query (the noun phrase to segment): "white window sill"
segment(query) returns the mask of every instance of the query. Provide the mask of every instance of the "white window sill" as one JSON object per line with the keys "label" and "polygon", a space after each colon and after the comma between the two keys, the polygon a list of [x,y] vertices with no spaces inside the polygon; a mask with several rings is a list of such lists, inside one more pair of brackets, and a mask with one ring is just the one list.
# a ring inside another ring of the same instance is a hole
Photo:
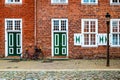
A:
{"label": "white window sill", "polygon": [[12,4],[15,5],[13,4],[21,5],[23,3],[19,2],[20,3],[16,2],[18,3],[4,3],[7,4]]}
{"label": "white window sill", "polygon": [[110,5],[120,5],[120,3],[110,3]]}
{"label": "white window sill", "polygon": [[80,3],[83,5],[98,5],[98,3]]}
{"label": "white window sill", "polygon": [[96,45],[82,45],[82,47],[86,48],[90,48],[99,47]]}
{"label": "white window sill", "polygon": [[51,5],[68,5],[68,3],[51,3]]}
{"label": "white window sill", "polygon": [[110,47],[120,47],[120,45],[110,45]]}

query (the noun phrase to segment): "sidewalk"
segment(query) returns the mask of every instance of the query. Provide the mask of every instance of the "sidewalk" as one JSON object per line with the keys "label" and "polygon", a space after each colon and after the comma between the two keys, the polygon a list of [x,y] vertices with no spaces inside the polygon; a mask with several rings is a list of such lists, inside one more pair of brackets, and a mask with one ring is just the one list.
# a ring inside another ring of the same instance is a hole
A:
{"label": "sidewalk", "polygon": [[115,69],[119,70],[120,68],[120,59],[111,59],[110,62],[110,67],[106,67],[106,59],[92,60],[88,60],[79,59],[75,60],[55,60],[46,62],[40,61],[42,60],[34,61],[35,60],[27,61],[20,61],[4,60],[0,60],[0,70],[67,70],[65,69],[72,70],[88,70],[86,69],[90,70],[94,70],[96,69],[105,70],[103,69],[107,70],[111,69],[111,70]]}
{"label": "sidewalk", "polygon": [[4,60],[0,60],[0,80],[120,80],[120,60],[116,59],[117,60],[110,60],[110,67],[106,67],[106,61],[105,59],[93,60],[85,60],[79,59],[77,60],[57,60],[45,62],[41,61],[42,60],[36,61],[22,61]]}

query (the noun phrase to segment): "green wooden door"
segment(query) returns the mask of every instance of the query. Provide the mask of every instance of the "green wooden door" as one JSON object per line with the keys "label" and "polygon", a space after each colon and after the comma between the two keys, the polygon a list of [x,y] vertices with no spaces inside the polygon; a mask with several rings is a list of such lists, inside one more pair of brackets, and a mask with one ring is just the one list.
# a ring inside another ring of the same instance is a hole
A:
{"label": "green wooden door", "polygon": [[21,53],[21,33],[19,32],[8,32],[8,56],[19,56]]}
{"label": "green wooden door", "polygon": [[66,56],[67,54],[67,37],[66,33],[54,33],[54,55],[57,56]]}

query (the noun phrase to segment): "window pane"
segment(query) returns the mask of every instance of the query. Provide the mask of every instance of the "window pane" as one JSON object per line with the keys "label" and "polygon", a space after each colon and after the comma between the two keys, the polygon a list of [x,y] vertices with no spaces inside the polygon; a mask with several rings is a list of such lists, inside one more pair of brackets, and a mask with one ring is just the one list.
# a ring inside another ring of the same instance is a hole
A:
{"label": "window pane", "polygon": [[13,2],[13,0],[8,0],[8,2]]}
{"label": "window pane", "polygon": [[90,45],[95,45],[96,41],[96,37],[95,34],[91,34],[90,37],[90,39],[91,37],[90,42],[91,40]]}
{"label": "window pane", "polygon": [[112,22],[113,32],[117,32],[118,28],[118,22],[116,21],[114,21]]}
{"label": "window pane", "polygon": [[90,32],[96,32],[95,29],[95,21],[91,21],[90,30],[91,28]]}
{"label": "window pane", "polygon": [[54,3],[59,3],[59,0],[53,0]]}
{"label": "window pane", "polygon": [[119,46],[120,44],[120,33],[119,35]]}
{"label": "window pane", "polygon": [[11,20],[7,20],[7,30],[13,30],[13,21]]}
{"label": "window pane", "polygon": [[89,2],[89,0],[84,0],[84,2]]}
{"label": "window pane", "polygon": [[118,35],[117,34],[113,34],[113,43],[112,41],[113,45],[117,45],[118,43]]}
{"label": "window pane", "polygon": [[90,2],[96,2],[96,0],[90,0]]}
{"label": "window pane", "polygon": [[120,20],[119,22],[119,33],[120,31]]}
{"label": "window pane", "polygon": [[66,20],[61,20],[61,30],[66,30]]}
{"label": "window pane", "polygon": [[65,0],[60,0],[61,3],[65,3],[67,1]]}
{"label": "window pane", "polygon": [[89,45],[89,34],[84,34],[84,45]]}
{"label": "window pane", "polygon": [[84,24],[84,32],[89,32],[89,21],[85,21]]}
{"label": "window pane", "polygon": [[15,0],[15,2],[20,2],[20,0]]}
{"label": "window pane", "polygon": [[20,30],[20,29],[21,25],[20,27],[21,21],[20,20],[16,20],[15,23],[15,30]]}
{"label": "window pane", "polygon": [[54,20],[53,24],[54,28],[54,30],[59,30],[59,20]]}
{"label": "window pane", "polygon": [[117,0],[113,0],[114,3],[117,3]]}

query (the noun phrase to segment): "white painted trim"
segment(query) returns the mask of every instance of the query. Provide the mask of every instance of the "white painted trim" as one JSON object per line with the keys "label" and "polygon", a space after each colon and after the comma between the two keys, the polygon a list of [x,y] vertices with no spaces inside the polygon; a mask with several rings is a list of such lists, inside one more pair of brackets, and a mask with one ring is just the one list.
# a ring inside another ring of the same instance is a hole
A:
{"label": "white painted trim", "polygon": [[17,32],[16,36],[16,40],[17,44],[16,42],[17,47],[21,46],[21,42],[21,41],[19,43],[20,45],[18,45],[18,35],[20,38],[21,39],[21,34],[18,34]]}
{"label": "white painted trim", "polygon": [[[5,27],[5,57],[9,56],[8,55],[8,40],[7,42],[8,38],[7,35],[8,37],[8,32],[21,32],[21,55],[22,53],[22,18],[5,18],[5,23],[4,21]],[[21,20],[21,30],[13,30],[7,31],[7,25],[6,21],[9,20]]]}
{"label": "white painted trim", "polygon": [[[118,21],[119,22],[120,21],[120,19],[112,19],[110,20],[110,45],[111,47],[120,47],[119,43],[118,45],[113,45],[113,43],[112,42],[114,41],[112,39],[113,38],[113,35],[112,34],[120,34],[120,32],[114,32],[112,30],[114,28],[112,27],[112,23],[113,21]],[[118,22],[118,26],[120,26]],[[119,30],[119,27],[118,27],[118,30]],[[119,42],[119,39],[118,39],[118,42]],[[119,37],[118,37],[119,38]]]}
{"label": "white painted trim", "polygon": [[[13,47],[13,43],[14,45],[13,41],[14,37],[13,39],[13,33],[10,33],[9,35],[9,46]],[[12,45],[10,45],[11,41],[10,39],[11,37],[10,36],[12,36]]]}
{"label": "white painted trim", "polygon": [[[59,54],[59,48],[55,48],[55,54]],[[56,50],[58,50],[58,53],[56,53]]]}
{"label": "white painted trim", "polygon": [[8,53],[7,40],[8,40],[7,36],[8,36],[6,29],[7,29],[7,23],[6,22],[7,20],[5,18],[4,22],[5,26],[5,57],[9,56],[8,55],[7,53]]}
{"label": "white painted trim", "polygon": [[[59,34],[55,34],[55,46],[59,46]],[[56,43],[56,37],[58,37],[57,40],[58,38],[58,43]]]}
{"label": "white painted trim", "polygon": [[[83,40],[82,44],[82,47],[98,47],[97,41],[98,43],[97,39],[98,29],[98,19],[81,19],[81,21],[82,25],[81,23],[82,29],[82,37],[83,35],[82,42]],[[96,34],[96,44],[94,45],[84,45],[84,34]],[[86,21],[90,21],[88,22],[93,21],[95,21],[96,28],[96,32],[84,32],[84,22]]]}
{"label": "white painted trim", "polygon": [[[69,51],[68,53],[69,49],[68,42],[69,42],[68,37],[68,19],[64,18],[55,18],[51,19],[51,35],[52,33],[51,37],[52,35],[51,39],[52,49],[51,53],[53,58],[54,56],[54,41],[53,40],[54,36],[54,32],[66,32],[67,38],[67,58],[69,55]],[[54,19],[55,20],[66,20],[66,31],[54,31],[53,24]]]}
{"label": "white painted trim", "polygon": [[[79,33],[74,33],[74,46],[81,46],[82,42],[82,35]],[[76,42],[76,36],[78,38],[79,36],[80,40],[80,43]]]}
{"label": "white painted trim", "polygon": [[[99,46],[103,45],[107,45],[107,40],[105,43],[105,36],[107,39],[107,34],[105,33],[98,33],[97,37],[98,41],[98,45],[101,45]],[[103,37],[104,37],[104,39],[103,43],[100,43],[100,38]]]}
{"label": "white painted trim", "polygon": [[[17,54],[21,54],[21,49],[19,48],[15,48],[17,49],[16,52],[17,50]],[[20,53],[18,53],[18,50],[20,49]]]}
{"label": "white painted trim", "polygon": [[[66,54],[66,48],[62,48],[62,54]],[[63,50],[65,50],[65,53],[63,53]]]}
{"label": "white painted trim", "polygon": [[12,53],[9,54],[14,54],[14,52],[13,48],[9,48],[9,51],[12,50]]}
{"label": "white painted trim", "polygon": [[[67,35],[66,34],[62,34],[62,46],[66,46],[67,40],[66,39]],[[65,36],[65,44],[63,44],[63,36]]]}
{"label": "white painted trim", "polygon": [[12,1],[14,2],[8,2],[8,0],[5,0],[5,4],[22,4],[22,0],[19,1],[21,2],[15,2],[15,0]]}
{"label": "white painted trim", "polygon": [[117,0],[117,3],[115,3],[111,0],[110,1],[110,5],[120,5],[120,4],[119,0]]}

